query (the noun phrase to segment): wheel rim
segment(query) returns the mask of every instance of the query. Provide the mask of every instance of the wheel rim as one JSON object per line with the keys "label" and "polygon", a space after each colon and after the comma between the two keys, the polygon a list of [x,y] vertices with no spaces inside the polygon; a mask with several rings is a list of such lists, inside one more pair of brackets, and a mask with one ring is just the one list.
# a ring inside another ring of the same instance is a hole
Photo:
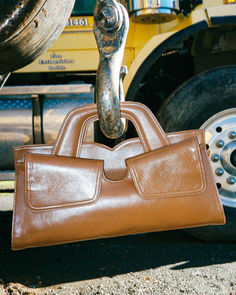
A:
{"label": "wheel rim", "polygon": [[236,108],[232,108],[223,111],[216,114],[207,120],[201,127],[201,128],[205,129],[205,135],[206,143],[209,147],[210,153],[210,160],[216,182],[223,205],[230,207],[236,207]]}

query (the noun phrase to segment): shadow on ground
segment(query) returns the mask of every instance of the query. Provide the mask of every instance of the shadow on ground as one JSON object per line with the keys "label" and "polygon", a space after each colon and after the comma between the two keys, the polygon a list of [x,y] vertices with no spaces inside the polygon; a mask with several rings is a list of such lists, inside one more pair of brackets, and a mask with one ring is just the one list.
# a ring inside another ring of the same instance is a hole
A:
{"label": "shadow on ground", "polygon": [[0,272],[0,278],[4,284],[11,282],[15,282],[23,284],[30,287],[39,287],[38,277],[40,280],[40,286],[46,286],[90,279],[97,278],[104,276],[111,277],[115,275],[138,271],[168,265],[173,269],[180,269],[226,263],[236,261],[236,249],[235,244],[216,244],[204,243],[188,236],[184,231],[176,231],[138,235],[117,238],[98,240],[76,243],[65,245],[24,250],[14,252],[10,250],[10,219],[9,215],[1,218],[0,229],[0,261],[1,265]]}

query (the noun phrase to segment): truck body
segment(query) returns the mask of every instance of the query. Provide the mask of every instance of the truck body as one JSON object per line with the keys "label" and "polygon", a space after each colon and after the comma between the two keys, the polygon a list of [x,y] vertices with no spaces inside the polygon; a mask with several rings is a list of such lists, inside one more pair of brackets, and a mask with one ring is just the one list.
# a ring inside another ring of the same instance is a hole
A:
{"label": "truck body", "polygon": [[[211,154],[210,159],[220,195],[228,217],[227,226],[205,233],[195,231],[198,236],[236,240],[236,76],[236,0],[182,0],[149,2],[133,0],[121,3],[129,10],[130,26],[124,54],[123,64],[128,67],[128,73],[124,79],[124,87],[125,99],[142,102],[154,112],[167,132],[185,129],[206,128],[206,141]],[[11,146],[18,145],[40,143],[53,143],[60,125],[67,111],[76,105],[94,102],[93,93],[99,56],[93,32],[95,0],[77,0],[72,14],[63,32],[51,48],[32,63],[12,74],[2,92],[0,98],[0,149],[1,153],[0,166],[0,176],[2,191],[9,191],[11,187],[9,183],[15,173]]]}

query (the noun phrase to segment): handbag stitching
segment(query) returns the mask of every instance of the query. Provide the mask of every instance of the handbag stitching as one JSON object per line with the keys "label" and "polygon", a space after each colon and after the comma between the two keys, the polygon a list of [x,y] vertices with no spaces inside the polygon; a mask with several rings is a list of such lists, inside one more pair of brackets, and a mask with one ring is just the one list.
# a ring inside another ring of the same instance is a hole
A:
{"label": "handbag stitching", "polygon": [[[164,192],[160,194],[156,193],[151,193],[147,194],[142,187],[138,179],[140,179],[139,178],[136,171],[133,167],[128,167],[133,177],[133,180],[137,189],[138,193],[142,198],[147,199],[158,199],[164,197],[181,197],[179,194],[181,194],[184,196],[189,194],[196,195],[202,193],[206,188],[206,177],[204,168],[201,156],[201,153],[200,148],[198,144],[196,144],[196,149],[194,153],[197,157],[198,158],[197,165],[198,166],[201,179],[201,186],[199,189],[190,191],[180,191]],[[173,194],[177,194],[179,195],[175,195]]]}
{"label": "handbag stitching", "polygon": [[166,142],[169,144],[170,144],[165,132],[164,131],[161,126],[157,119],[156,119],[151,111],[143,105],[139,103],[137,103],[139,108],[144,109],[142,110],[146,110],[154,124],[158,126],[158,129],[162,138]]}
{"label": "handbag stitching", "polygon": [[[88,236],[87,238],[81,239],[82,238],[75,240],[77,239],[64,239],[59,241],[46,243],[37,243],[35,240],[31,245],[32,246],[37,246],[35,245],[41,246],[54,245],[58,245],[66,242],[67,243],[84,240],[86,240],[90,239]],[[22,249],[26,248],[26,245],[24,244],[20,241],[20,246],[18,246],[18,238],[13,236],[12,239],[12,249],[16,250],[18,249]],[[178,229],[183,228],[196,226],[205,225],[205,221],[200,222],[194,224],[194,225],[190,223],[178,226]],[[218,200],[219,210],[219,211],[221,214],[221,218],[222,220],[220,222],[222,224],[224,223],[223,215],[222,207],[219,200],[214,193],[216,199]],[[160,229],[156,228],[153,230],[149,230],[149,232],[155,232],[160,230],[164,230],[173,229],[173,227],[171,226],[166,226],[164,229],[163,227]],[[212,186],[214,182],[213,179],[210,179],[210,183],[208,188]],[[212,221],[213,222],[208,222],[208,225],[212,224],[216,224],[216,222]],[[143,231],[135,231],[135,233],[141,233],[145,231]],[[212,175],[213,175],[211,170],[207,171]],[[15,210],[14,212],[13,219],[15,219],[14,214],[15,216]],[[113,237],[118,235],[111,235],[110,237]],[[28,243],[27,246],[27,247],[31,247],[30,246]],[[219,224],[219,217],[217,223],[218,224]],[[102,236],[104,237],[108,237],[107,235]],[[206,162],[206,166],[208,163],[209,162]],[[101,239],[103,237],[101,236],[100,236]],[[206,167],[209,168],[211,167]]]}
{"label": "handbag stitching", "polygon": [[[59,145],[60,147],[62,140],[62,136],[64,135],[64,131],[65,127],[71,122],[68,123],[69,120],[71,119],[72,115],[76,114],[78,112],[78,107],[77,107],[73,109],[72,109],[70,113],[68,115],[64,120],[59,131],[59,136],[56,142],[53,150],[53,154],[55,154],[55,152],[58,148]],[[91,108],[92,105],[91,104],[89,105],[83,106],[79,108],[79,110],[85,110]]]}
{"label": "handbag stitching", "polygon": [[[34,152],[32,153],[32,151],[40,149],[39,150],[39,151],[44,150],[50,150],[48,151],[52,150],[53,146],[52,145],[48,145],[46,146],[43,144],[40,144],[36,145],[32,145],[22,146],[14,147],[14,151],[24,151],[23,154],[22,158],[24,158],[22,159],[18,159],[17,164],[17,165],[20,164],[24,164],[24,159],[26,153],[29,153],[35,154]],[[46,153],[45,155],[47,155]]]}
{"label": "handbag stitching", "polygon": [[15,234],[16,218],[16,195],[17,191],[16,187],[17,189],[18,175],[18,169],[19,169],[17,165],[16,170],[15,177],[14,190],[13,207],[13,215],[12,222],[11,239],[11,246],[13,250],[14,246],[14,238]]}
{"label": "handbag stitching", "polygon": [[[76,157],[80,157],[82,148],[83,140],[84,137],[86,133],[87,129],[88,128],[84,128],[85,123],[86,124],[90,125],[89,124],[93,123],[95,118],[97,118],[97,115],[94,115],[94,116],[87,118],[82,125],[83,133],[81,137],[80,135],[77,146]],[[104,145],[104,147],[111,151],[115,150],[116,149],[116,145],[114,148],[110,148]],[[146,145],[144,141],[143,139],[143,142],[141,140],[142,146],[143,144],[145,149],[146,148],[148,150]],[[92,121],[89,123],[87,122]],[[123,142],[119,143],[122,144],[122,143]],[[142,143],[144,142],[144,144]]]}
{"label": "handbag stitching", "polygon": [[[213,174],[212,172],[210,167],[208,162],[206,162],[205,172],[207,172],[207,168],[208,169],[210,169],[208,172],[212,175],[212,180],[210,177],[209,182],[209,186],[213,186],[214,183],[214,189],[215,187],[213,176]],[[48,243],[42,244],[44,245],[55,245],[60,244],[66,242],[73,242],[76,240],[69,240],[63,239],[65,240],[60,240],[59,242],[53,243]],[[214,195],[216,199],[218,199],[218,204],[221,210],[219,211],[222,211],[222,207],[220,202],[216,195],[215,193]],[[168,226],[164,228],[167,229],[173,229],[173,227],[172,226]],[[200,153],[200,156],[203,157],[207,156],[206,154]],[[14,223],[16,222],[15,215],[15,211],[13,217]],[[22,247],[17,247],[17,245],[15,249],[18,249],[25,248],[24,246]],[[184,226],[180,226],[177,228],[183,228],[187,226],[185,225]],[[101,186],[100,184],[99,191],[101,190]],[[37,244],[33,243],[32,246]],[[22,166],[22,164],[19,164],[19,166]],[[202,225],[200,224],[202,223],[198,223],[198,225]],[[25,213],[21,212],[22,215]],[[205,224],[205,222],[204,222],[201,224]],[[13,246],[14,242],[14,240],[12,244]],[[42,246],[43,245],[41,244],[38,245]],[[43,210],[46,211],[50,211],[48,210]],[[214,224],[214,222],[210,223],[213,224]],[[104,237],[107,237],[105,234]],[[138,233],[137,231],[134,233]],[[156,231],[157,229],[153,230]],[[191,226],[193,225],[191,224],[190,224]],[[16,240],[18,239],[17,237]],[[205,166],[204,164],[203,166]],[[208,224],[210,224],[209,222]],[[79,240],[81,240],[80,238]],[[205,165],[205,162],[204,163]],[[17,175],[16,176],[17,178]],[[208,182],[208,179],[207,180]],[[14,205],[15,207],[15,204]],[[162,229],[163,231],[163,228]],[[14,246],[13,247],[14,249]]]}
{"label": "handbag stitching", "polygon": [[186,134],[186,132],[191,133],[193,137],[196,137],[198,141],[199,144],[205,144],[204,131],[203,129],[198,129],[197,131],[195,130],[186,130],[182,131],[174,132],[167,133],[167,137],[171,136],[169,137],[171,138],[173,136],[177,135]]}
{"label": "handbag stitching", "polygon": [[[85,120],[84,121],[82,125],[81,129],[83,133],[81,137],[80,135],[77,145],[77,149],[76,156],[79,156],[81,152],[82,144],[82,140],[83,140],[86,129],[85,127],[84,129],[84,125],[87,125],[89,121],[93,122],[96,117],[97,119],[97,114],[92,116],[91,116]],[[141,141],[141,142],[144,147],[145,150],[148,151],[150,150],[150,148],[149,144],[146,143],[141,131],[136,122],[132,122],[137,130],[139,130],[139,138],[143,139]],[[129,119],[131,121],[132,118],[133,117],[128,114],[125,114],[126,119]]]}
{"label": "handbag stitching", "polygon": [[[125,145],[128,144],[128,145],[133,143],[135,144],[140,143],[140,139],[138,137],[134,137],[125,140],[119,143],[113,147],[106,146],[105,144],[95,142],[86,142],[85,141],[84,146],[89,145],[97,147],[100,147],[107,150],[111,152],[118,150],[121,148],[123,148],[124,143]],[[145,153],[145,151],[142,151],[142,153]],[[83,148],[82,146],[81,153]],[[95,159],[93,158],[88,158],[91,159]]]}
{"label": "handbag stitching", "polygon": [[78,201],[70,203],[61,204],[38,207],[33,206],[30,202],[30,191],[28,188],[27,182],[28,184],[30,183],[29,172],[30,168],[32,170],[32,166],[31,160],[29,160],[29,164],[25,163],[25,174],[26,172],[25,179],[25,199],[26,207],[32,211],[48,211],[52,209],[70,208],[75,207],[79,207],[85,205],[90,205],[95,203],[99,198],[101,186],[101,181],[103,170],[101,169],[102,167],[102,162],[98,161],[97,166],[97,170],[99,171],[97,174],[95,183],[95,190],[93,198],[83,201]]}
{"label": "handbag stitching", "polygon": [[[94,105],[92,104],[78,108],[73,109],[68,115],[68,117],[66,117],[63,124],[62,125],[61,129],[59,131],[59,136],[56,142],[53,151],[53,155],[55,152],[61,144],[63,135],[64,135],[64,128],[71,122],[68,122],[74,114],[81,110],[85,110],[90,108]],[[136,106],[136,107],[147,112],[149,116],[149,117],[152,121],[158,128],[159,134],[157,134],[161,136],[164,141],[164,142],[169,144],[169,141],[166,136],[164,131],[160,125],[159,123],[151,112],[151,111],[141,104],[139,103],[138,103],[134,105]],[[128,103],[131,105],[132,107],[132,103]]]}
{"label": "handbag stitching", "polygon": [[32,148],[34,149],[32,150],[37,149],[48,149],[53,147],[53,145],[37,144],[35,145],[31,145],[21,146],[13,147],[14,150],[30,150]]}
{"label": "handbag stitching", "polygon": [[[152,150],[149,144],[147,143],[142,134],[143,133],[136,122],[136,121],[131,120],[133,119],[131,115],[129,114],[124,114],[121,110],[121,114],[123,114],[124,118],[128,119],[133,123],[135,127],[138,132],[139,138],[141,138],[141,142],[144,147],[145,150],[148,151]],[[88,128],[84,128],[84,125],[87,125],[89,121],[93,122],[96,117],[97,119],[97,114],[92,116],[91,116],[85,120],[84,121],[81,127],[82,132],[82,136],[80,136],[77,145],[77,149],[76,156],[79,156],[81,152],[82,144],[83,139],[87,129]],[[158,129],[161,133],[162,129],[163,128]],[[153,120],[154,123],[154,118],[152,118]],[[144,109],[146,110],[145,107]],[[159,125],[158,126],[159,128]]]}
{"label": "handbag stitching", "polygon": [[[79,136],[77,144],[76,155],[76,157],[80,156],[83,142],[85,134],[86,134],[87,130],[88,129],[83,127],[88,124],[88,125],[92,123],[97,116],[97,114],[92,116],[91,116],[85,120],[84,121],[82,124],[81,128],[82,132],[82,136]],[[87,123],[90,121],[91,121],[91,123]]]}

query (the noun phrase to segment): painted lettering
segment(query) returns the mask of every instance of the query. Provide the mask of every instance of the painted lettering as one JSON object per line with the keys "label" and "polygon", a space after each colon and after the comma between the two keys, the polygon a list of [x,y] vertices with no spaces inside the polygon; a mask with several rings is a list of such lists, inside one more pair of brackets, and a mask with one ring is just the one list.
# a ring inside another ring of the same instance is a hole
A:
{"label": "painted lettering", "polygon": [[69,20],[67,22],[67,26],[71,27],[72,26],[78,26],[80,27],[89,26],[88,18],[84,17],[77,17],[73,18],[69,18]]}

